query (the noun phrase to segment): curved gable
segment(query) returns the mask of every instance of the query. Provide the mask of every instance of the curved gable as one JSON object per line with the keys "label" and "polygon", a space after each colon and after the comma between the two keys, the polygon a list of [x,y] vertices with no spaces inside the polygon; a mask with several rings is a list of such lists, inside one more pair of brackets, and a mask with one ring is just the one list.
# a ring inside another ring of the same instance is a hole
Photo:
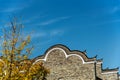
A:
{"label": "curved gable", "polygon": [[[58,50],[62,52],[63,54],[64,52],[64,56],[66,59],[71,56],[75,56],[79,57],[82,61],[83,64],[90,63],[94,63],[96,59],[97,58],[88,58],[84,52],[74,50],[70,50],[70,49],[63,45],[55,45],[51,47],[45,52],[45,54],[44,55],[36,58],[34,63],[35,63],[42,60],[45,61],[47,61],[48,58],[51,54],[53,52],[56,50]],[[56,57],[55,55],[54,57]],[[57,52],[56,51],[56,53],[57,53]]]}

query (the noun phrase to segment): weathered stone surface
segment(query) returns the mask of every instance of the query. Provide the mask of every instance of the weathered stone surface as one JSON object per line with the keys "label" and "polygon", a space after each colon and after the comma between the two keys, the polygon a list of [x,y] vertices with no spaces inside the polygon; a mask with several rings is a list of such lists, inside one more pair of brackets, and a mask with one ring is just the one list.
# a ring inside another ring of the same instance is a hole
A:
{"label": "weathered stone surface", "polygon": [[48,55],[47,60],[44,64],[45,66],[50,68],[51,74],[48,76],[48,80],[59,80],[57,79],[61,78],[65,80],[95,80],[94,65],[94,63],[90,64],[83,64],[82,60],[77,56],[71,56],[67,58],[65,56],[63,52],[59,50],[55,50],[53,51]]}
{"label": "weathered stone surface", "polygon": [[105,80],[119,80],[119,78],[118,71],[114,69],[115,70],[110,71],[112,70],[109,69],[105,71],[102,70],[102,62],[101,64],[97,64],[96,66],[97,76],[102,79]]}
{"label": "weathered stone surface", "polygon": [[118,76],[119,77],[117,72],[113,70],[114,72],[108,70],[103,72],[102,67],[102,62],[98,62],[97,63],[96,58],[88,58],[85,53],[78,51],[71,51],[67,48],[64,46],[60,45],[56,45],[56,46],[51,47],[53,48],[48,49],[44,56],[43,56],[36,58],[35,62],[40,61],[42,61],[46,67],[50,69],[50,73],[47,78],[47,80],[97,80],[98,77],[99,79],[104,80],[118,80]]}

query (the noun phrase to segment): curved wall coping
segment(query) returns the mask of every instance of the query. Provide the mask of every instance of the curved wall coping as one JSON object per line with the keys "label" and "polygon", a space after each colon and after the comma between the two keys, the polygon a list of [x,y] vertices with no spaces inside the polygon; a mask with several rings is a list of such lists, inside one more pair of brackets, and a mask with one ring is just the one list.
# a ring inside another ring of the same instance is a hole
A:
{"label": "curved wall coping", "polygon": [[[58,47],[54,47],[56,48],[53,48],[49,50],[48,51],[43,59],[39,59],[35,60],[36,61],[32,64],[34,64],[39,61],[41,60],[46,61],[48,56],[51,52],[55,50],[59,50],[63,52],[65,55],[66,59],[71,56],[76,56],[80,58],[82,60],[83,64],[88,64],[97,62],[95,60],[93,61],[85,61],[82,56],[81,56],[77,54],[67,54],[67,52],[63,49]],[[85,54],[84,53],[84,55],[85,55]]]}
{"label": "curved wall coping", "polygon": [[98,64],[102,64],[104,62],[95,62]]}
{"label": "curved wall coping", "polygon": [[118,71],[110,71],[106,72],[102,72],[101,74],[112,74],[120,72]]}

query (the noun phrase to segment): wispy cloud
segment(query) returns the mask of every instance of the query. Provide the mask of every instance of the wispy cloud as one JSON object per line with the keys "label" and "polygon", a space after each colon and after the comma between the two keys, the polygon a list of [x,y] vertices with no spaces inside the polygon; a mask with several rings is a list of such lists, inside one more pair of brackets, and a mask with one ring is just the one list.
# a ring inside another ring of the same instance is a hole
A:
{"label": "wispy cloud", "polygon": [[5,13],[9,13],[18,11],[23,9],[23,7],[9,7],[7,8],[0,11],[0,12]]}
{"label": "wispy cloud", "polygon": [[57,29],[59,30],[52,30],[50,33],[51,36],[61,35],[64,34],[65,31],[63,30]]}
{"label": "wispy cloud", "polygon": [[[54,29],[56,30],[51,30],[37,33],[34,33],[32,36],[32,41],[34,38],[35,43],[34,41],[35,47],[37,47],[37,49],[40,49],[39,45],[40,46],[42,46],[50,43],[54,41],[52,40],[58,39],[54,37],[59,37],[63,35],[65,32],[65,30],[63,29]],[[36,40],[37,40],[37,41],[36,42]]]}
{"label": "wispy cloud", "polygon": [[114,7],[110,9],[110,13],[112,14],[115,13],[120,10],[120,6],[114,6]]}
{"label": "wispy cloud", "polygon": [[32,24],[30,23],[41,18],[45,17],[47,15],[41,15],[43,14],[39,15],[41,14],[37,15],[36,15],[24,20],[23,21],[24,24]]}
{"label": "wispy cloud", "polygon": [[21,2],[23,1],[19,1],[15,2],[11,1],[7,3],[11,3],[10,4],[2,3],[8,6],[1,6],[0,9],[0,13],[14,13],[22,10],[30,6],[31,6],[32,2],[31,4],[31,1],[26,1],[28,2],[25,1]]}
{"label": "wispy cloud", "polygon": [[114,23],[118,23],[119,22],[120,24],[120,19],[115,19],[117,20],[112,20],[100,22],[92,24],[87,24],[87,26],[96,26],[108,24]]}
{"label": "wispy cloud", "polygon": [[32,33],[31,37],[32,36],[31,38],[34,39],[38,38],[49,37],[49,38],[52,37],[60,36],[64,34],[65,32],[65,30],[61,29],[54,29],[56,30],[43,31],[38,32],[36,33]]}
{"label": "wispy cloud", "polygon": [[71,18],[69,17],[58,17],[60,18],[52,19],[48,20],[43,22],[37,25],[42,25],[43,26],[51,24],[64,20]]}
{"label": "wispy cloud", "polygon": [[39,38],[44,37],[48,34],[45,32],[38,32],[40,33],[36,32],[38,33],[34,33],[30,36],[32,36],[32,38]]}

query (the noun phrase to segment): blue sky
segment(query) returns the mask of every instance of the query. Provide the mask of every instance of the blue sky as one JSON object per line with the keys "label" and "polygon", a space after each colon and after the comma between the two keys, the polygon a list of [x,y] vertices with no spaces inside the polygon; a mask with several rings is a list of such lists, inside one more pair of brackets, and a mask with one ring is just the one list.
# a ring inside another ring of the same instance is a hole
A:
{"label": "blue sky", "polygon": [[[120,67],[120,0],[28,0],[0,0],[0,28],[1,30],[8,21],[9,23],[9,16],[22,16],[22,21],[25,27],[24,29],[24,33],[27,34],[31,33],[32,38],[32,42],[35,46],[32,57],[35,57],[42,54],[51,46],[57,44],[62,44],[67,46],[72,50],[80,50],[82,51],[87,50],[87,53],[88,57],[93,57],[98,54],[98,58],[103,58],[103,66],[104,68],[108,67],[112,68],[116,67]],[[0,34],[2,35],[2,33],[0,30]]]}

